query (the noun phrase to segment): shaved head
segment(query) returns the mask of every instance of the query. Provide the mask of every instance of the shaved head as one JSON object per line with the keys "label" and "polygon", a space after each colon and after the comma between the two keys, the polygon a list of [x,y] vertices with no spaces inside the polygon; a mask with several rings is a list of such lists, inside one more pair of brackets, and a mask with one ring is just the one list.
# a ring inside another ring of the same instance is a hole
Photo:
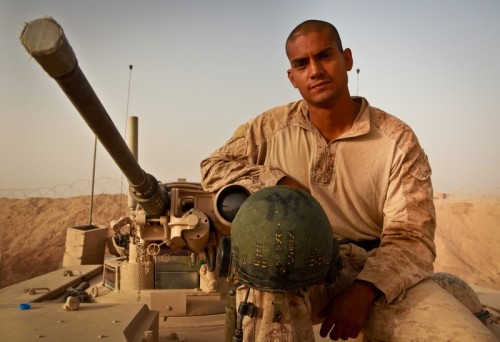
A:
{"label": "shaved head", "polygon": [[342,43],[338,32],[336,28],[331,24],[327,22],[318,20],[307,20],[295,27],[287,38],[285,48],[288,57],[289,55],[288,47],[290,43],[300,36],[311,32],[328,31],[330,34],[332,41],[335,42],[338,48],[342,52],[343,50]]}

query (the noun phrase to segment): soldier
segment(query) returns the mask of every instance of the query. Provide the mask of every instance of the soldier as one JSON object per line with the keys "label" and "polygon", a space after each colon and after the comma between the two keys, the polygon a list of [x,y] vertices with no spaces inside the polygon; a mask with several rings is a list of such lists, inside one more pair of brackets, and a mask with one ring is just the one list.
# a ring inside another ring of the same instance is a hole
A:
{"label": "soldier", "polygon": [[[495,337],[463,305],[429,279],[433,275],[435,216],[430,168],[427,157],[410,127],[395,117],[370,105],[364,97],[350,97],[347,72],[354,66],[351,49],[344,49],[336,28],[329,23],[310,19],[297,26],[288,37],[285,48],[290,64],[288,79],[301,94],[302,100],[268,110],[237,129],[229,141],[201,163],[202,183],[205,190],[216,191],[228,184],[240,184],[254,191],[276,185],[287,185],[307,190],[323,206],[339,245],[344,267],[333,287],[311,285],[302,296],[285,296],[283,308],[294,312],[281,322],[268,321],[273,303],[269,292],[253,288],[249,296],[261,314],[253,318],[245,317],[243,328],[245,340],[301,341],[314,339],[309,330],[300,326],[322,322],[320,335],[334,340],[356,338],[362,331],[366,339],[399,341],[406,340],[455,340],[494,341]],[[237,297],[241,300],[245,289],[239,289]]]}

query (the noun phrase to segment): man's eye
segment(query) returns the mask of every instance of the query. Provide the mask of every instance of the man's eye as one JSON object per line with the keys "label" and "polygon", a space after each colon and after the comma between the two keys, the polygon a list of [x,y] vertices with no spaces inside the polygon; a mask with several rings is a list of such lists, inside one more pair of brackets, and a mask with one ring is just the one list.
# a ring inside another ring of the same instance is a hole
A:
{"label": "man's eye", "polygon": [[307,63],[301,62],[300,63],[296,63],[294,67],[295,67],[295,68],[300,70],[305,68],[306,64]]}
{"label": "man's eye", "polygon": [[331,58],[332,56],[332,54],[330,53],[323,53],[325,54],[321,54],[320,57],[323,60],[327,60]]}

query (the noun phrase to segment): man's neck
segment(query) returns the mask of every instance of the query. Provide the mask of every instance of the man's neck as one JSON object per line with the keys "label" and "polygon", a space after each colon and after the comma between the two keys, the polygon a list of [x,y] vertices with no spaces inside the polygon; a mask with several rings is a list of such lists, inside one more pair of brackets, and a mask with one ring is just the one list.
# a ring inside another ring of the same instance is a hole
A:
{"label": "man's neck", "polygon": [[349,130],[350,130],[359,111],[361,105],[357,102],[349,98],[349,101],[344,101],[328,107],[321,107],[309,106],[309,117],[312,123],[320,132],[327,142],[329,142],[337,138]]}

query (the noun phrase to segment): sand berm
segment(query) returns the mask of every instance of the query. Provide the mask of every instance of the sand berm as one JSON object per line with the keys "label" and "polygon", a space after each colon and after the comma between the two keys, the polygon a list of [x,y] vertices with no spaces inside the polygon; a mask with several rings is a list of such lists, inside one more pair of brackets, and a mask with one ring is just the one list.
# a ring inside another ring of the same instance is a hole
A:
{"label": "sand berm", "polygon": [[[0,198],[1,237],[0,250],[0,288],[61,268],[67,227],[86,225],[90,222],[90,196],[79,196],[68,198],[38,198],[12,199]],[[500,290],[500,196],[460,196],[446,195],[436,199],[437,227],[435,240],[438,254],[435,264],[435,271],[453,273],[469,283]],[[95,196],[92,219],[93,224],[109,226],[109,222],[127,214],[126,206],[127,200],[125,196],[117,195],[100,194]]]}

